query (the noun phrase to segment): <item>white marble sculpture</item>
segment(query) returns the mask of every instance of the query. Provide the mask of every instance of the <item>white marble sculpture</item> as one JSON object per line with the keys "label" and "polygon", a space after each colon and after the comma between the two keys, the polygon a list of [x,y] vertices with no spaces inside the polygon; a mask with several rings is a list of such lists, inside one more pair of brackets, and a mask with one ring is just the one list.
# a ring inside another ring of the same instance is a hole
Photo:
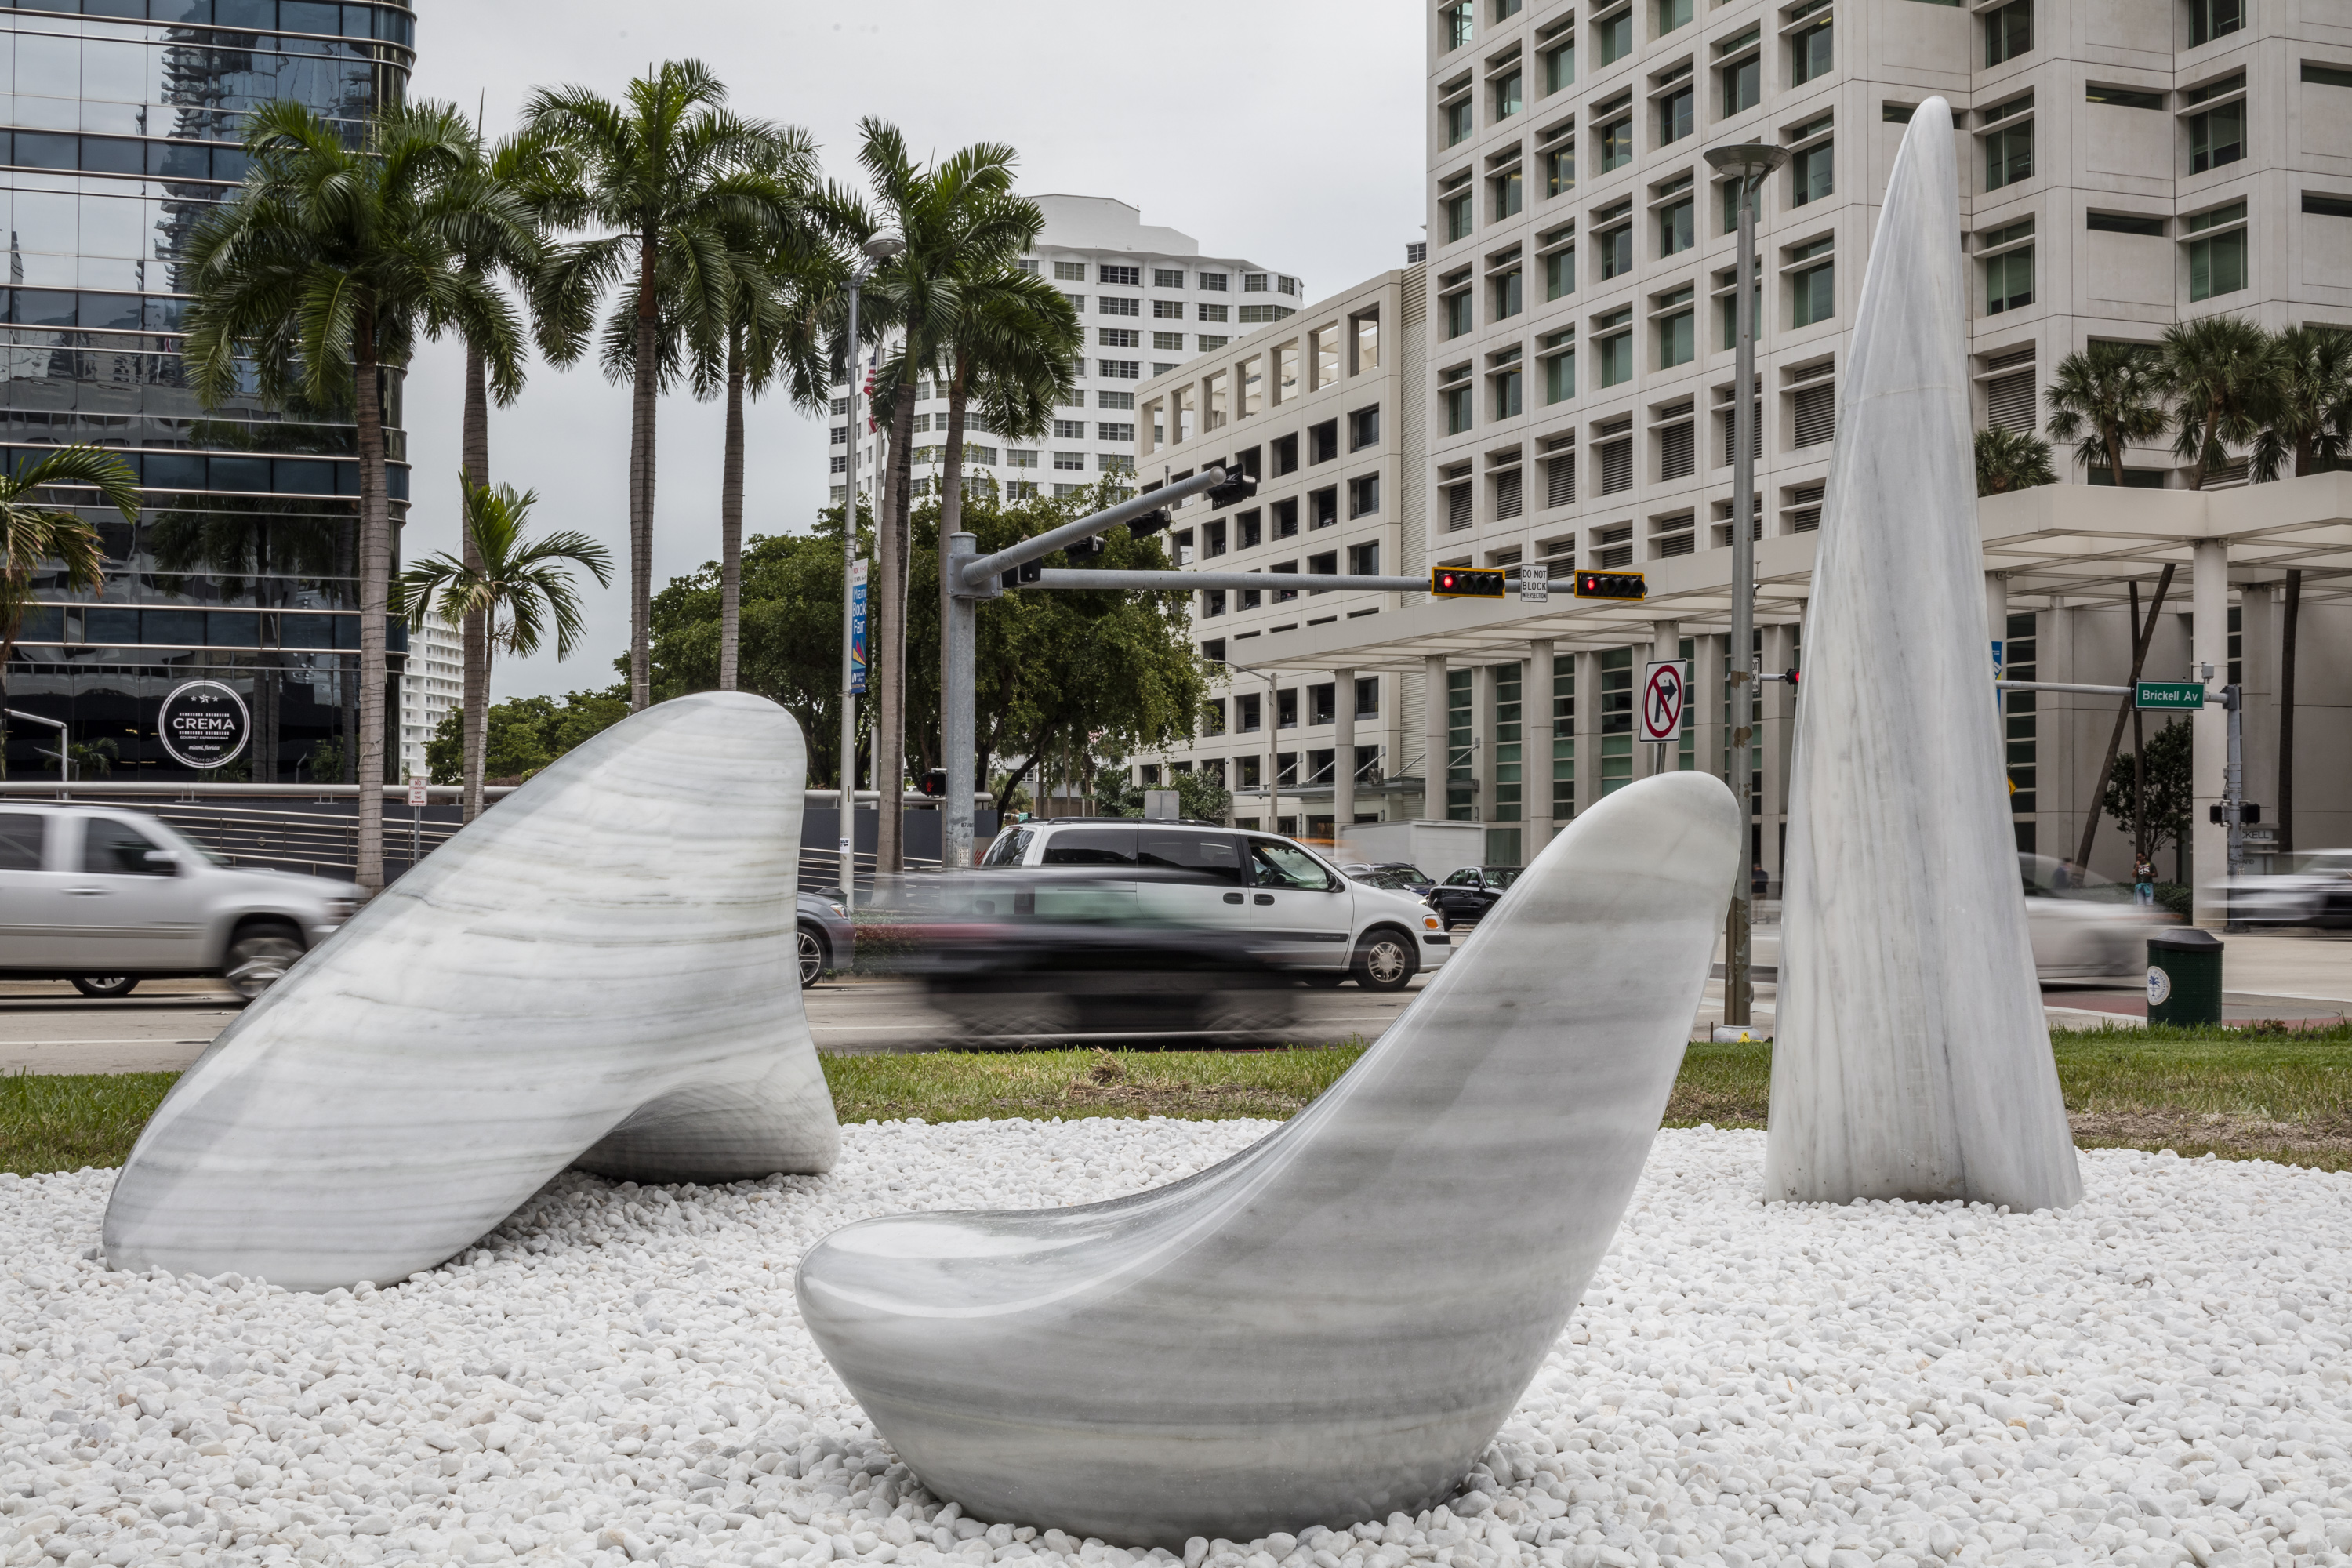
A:
{"label": "white marble sculpture", "polygon": [[1452,1493],[1548,1354],[1614,1232],[1659,1124],[1707,973],[1727,889],[1738,864],[1738,812],[1719,780],[1682,772],[1632,785],[1580,816],[1536,860],[1399,1021],[1309,1109],[1238,1156],[1175,1184],[1104,1204],[1037,1212],[914,1215],[860,1223],[828,1236],[800,1264],[797,1292],[810,1332],[884,1436],[928,1488],[976,1515],[1181,1551],[1193,1534],[1240,1539],[1420,1510]]}
{"label": "white marble sculpture", "polygon": [[1766,1188],[1770,1199],[1844,1202],[1859,1197],[1982,1201],[2025,1210],[2072,1205],[2083,1193],[2030,952],[1990,673],[1963,330],[1968,314],[1953,128],[1947,102],[1931,97],[1916,110],[1895,163],[1855,315],[1802,643],[1805,669],[1791,770]]}
{"label": "white marble sculpture", "polygon": [[560,760],[389,888],[244,1014],[179,1081],[140,1138],[110,1196],[102,1243],[113,1267],[257,1277],[296,1289],[394,1280],[437,1264],[485,1234],[567,1165],[638,1182],[724,1181],[831,1168],[839,1134],[797,984],[795,895],[806,759],[798,724],[777,704],[750,695],[712,693],[677,699],[635,714]]}

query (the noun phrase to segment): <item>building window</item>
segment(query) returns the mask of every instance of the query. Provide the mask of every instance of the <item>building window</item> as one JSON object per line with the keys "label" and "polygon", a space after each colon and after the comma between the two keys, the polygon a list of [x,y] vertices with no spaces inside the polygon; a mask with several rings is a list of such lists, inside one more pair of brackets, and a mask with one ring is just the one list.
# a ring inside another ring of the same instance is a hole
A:
{"label": "building window", "polygon": [[2242,201],[2188,218],[2187,229],[2193,237],[2188,242],[2190,299],[2198,301],[2248,287],[2248,252],[2247,205]]}
{"label": "building window", "polygon": [[1160,289],[1181,289],[1184,286],[1184,272],[1180,268],[1154,268],[1152,277],[1153,286]]}
{"label": "building window", "polygon": [[1475,7],[1473,0],[1454,0],[1440,9],[1441,25],[1447,52],[1468,46],[1475,39]]}
{"label": "building window", "polygon": [[1574,84],[1576,78],[1576,48],[1574,37],[1570,37],[1545,50],[1541,56],[1545,76],[1545,91],[1547,95],[1562,90]]}
{"label": "building window", "polygon": [[1006,466],[1014,468],[1034,468],[1038,467],[1038,452],[1031,449],[1008,448],[1006,452]]}
{"label": "building window", "polygon": [[1695,216],[1695,199],[1689,196],[1685,197],[1657,209],[1660,257],[1671,256],[1692,247],[1696,242]]}
{"label": "building window", "polygon": [[1111,264],[1100,264],[1098,280],[1102,284],[1117,286],[1140,286],[1140,266]]}
{"label": "building window", "polygon": [[1547,405],[1571,400],[1575,393],[1575,330],[1571,328],[1546,335],[1541,341],[1540,349],[1544,371]]}
{"label": "building window", "polygon": [[1227,321],[1229,307],[1223,304],[1202,302],[1197,305],[1197,320],[1205,322],[1223,323]]}
{"label": "building window", "polygon": [[[1334,486],[1310,492],[1307,498],[1309,510],[1307,525],[1310,531],[1335,525],[1338,520],[1338,486]],[[1278,531],[1282,536],[1287,536],[1288,531]]]}
{"label": "building window", "polygon": [[1244,276],[1244,292],[1269,292],[1270,277],[1267,273],[1250,273]]}
{"label": "building window", "polygon": [[1135,329],[1103,328],[1098,330],[1099,346],[1121,348],[1136,348],[1140,346],[1140,333]]}
{"label": "building window", "polygon": [[1494,220],[1499,221],[1517,216],[1523,208],[1523,177],[1521,169],[1516,166],[1492,177],[1489,182],[1492,194],[1492,210]]}
{"label": "building window", "polygon": [[1833,22],[1829,13],[1831,0],[1813,0],[1812,4],[1798,8],[1797,18],[1819,15],[1819,19],[1801,26],[1789,35],[1791,86],[1800,86],[1830,73],[1833,61]]}
{"label": "building window", "polygon": [[1180,300],[1153,300],[1151,314],[1154,319],[1181,321],[1185,319],[1186,312],[1185,302]]}
{"label": "building window", "polygon": [[[1492,401],[1493,417],[1498,421],[1518,416],[1522,411],[1522,374],[1519,366],[1513,362],[1490,376],[1493,391]],[[1515,358],[1518,351],[1513,350],[1508,353]]]}
{"label": "building window", "polygon": [[[2318,192],[2305,191],[2301,198],[2301,210],[2305,215],[2337,217],[2352,217],[2352,198]],[[2162,234],[2162,220],[2150,220],[2158,226],[2152,232]]]}
{"label": "building window", "polygon": [[1445,217],[1446,239],[1449,244],[1467,237],[1474,232],[1473,194],[1466,189],[1442,198],[1441,203]]}
{"label": "building window", "polygon": [[1446,431],[1449,436],[1462,434],[1473,428],[1473,390],[1467,380],[1470,367],[1464,364],[1452,373],[1448,380],[1458,384],[1447,385],[1442,392],[1445,413]]}
{"label": "building window", "polygon": [[1152,334],[1152,345],[1155,350],[1163,351],[1182,352],[1184,345],[1184,333],[1155,331]]}
{"label": "building window", "polygon": [[1139,362],[1105,359],[1097,361],[1098,377],[1103,379],[1124,380],[1140,380]]}
{"label": "building window", "polygon": [[1793,390],[1790,399],[1791,447],[1801,449],[1833,443],[1835,433],[1835,389],[1833,381],[1825,378]]}
{"label": "building window", "polygon": [[[1132,411],[1135,405],[1133,393],[1105,390],[1097,395],[1097,407],[1106,409],[1120,409]],[[1083,406],[1083,404],[1076,404],[1073,406]]]}
{"label": "building window", "polygon": [[1380,510],[1380,475],[1373,474],[1360,477],[1350,480],[1349,488],[1349,515],[1351,519],[1377,513]]}
{"label": "building window", "polygon": [[1378,444],[1381,438],[1381,421],[1379,405],[1353,411],[1349,417],[1349,449],[1354,452]]}
{"label": "building window", "polygon": [[1600,170],[1605,174],[1630,163],[1634,157],[1633,119],[1629,111],[1596,128],[1595,133]]}
{"label": "building window", "polygon": [[1596,21],[1593,25],[1598,39],[1600,66],[1605,67],[1631,54],[1634,47],[1634,18],[1630,5],[1613,16]]}
{"label": "building window", "polygon": [[1548,252],[1544,257],[1547,300],[1557,300],[1573,293],[1575,289],[1576,247],[1572,243]]}
{"label": "building window", "polygon": [[1105,316],[1140,317],[1140,300],[1134,297],[1099,297],[1097,301],[1097,313]]}
{"label": "building window", "polygon": [[1097,470],[1107,474],[1132,474],[1134,470],[1134,458],[1129,454],[1102,453],[1097,455]]}
{"label": "building window", "polygon": [[1197,286],[1201,291],[1229,291],[1229,275],[1222,271],[1202,270],[1197,274]]}
{"label": "building window", "polygon": [[2033,246],[2029,242],[2034,231],[2033,220],[2030,218],[1984,236],[1982,249],[2010,247],[1984,260],[1987,291],[1987,314],[1998,313],[2033,303]]}
{"label": "building window", "polygon": [[[2242,98],[2189,117],[2191,173],[2201,173],[2245,158],[2245,100]],[[2222,90],[2235,90],[2242,86],[2242,78],[2236,78]]]}
{"label": "building window", "polygon": [[1087,423],[1082,420],[1057,420],[1054,421],[1053,433],[1055,438],[1061,440],[1083,440],[1087,437]]}
{"label": "building window", "polygon": [[1087,275],[1086,264],[1082,262],[1056,260],[1054,265],[1055,279],[1084,281]]}
{"label": "building window", "polygon": [[1465,289],[1444,297],[1445,336],[1449,339],[1459,337],[1472,331],[1475,326],[1475,307],[1469,289]]}
{"label": "building window", "polygon": [[1445,125],[1446,145],[1452,147],[1468,140],[1475,133],[1475,104],[1472,98],[1467,95],[1440,106]]}
{"label": "building window", "polygon": [[1989,192],[2032,177],[2033,171],[2034,121],[2028,120],[1990,131],[1983,138],[1985,152],[1985,187]]}
{"label": "building window", "polygon": [[1567,140],[1545,152],[1543,157],[1547,198],[1572,192],[1576,184],[1576,153],[1572,133]]}
{"label": "building window", "polygon": [[2012,0],[1984,16],[1986,66],[1990,67],[2024,55],[2032,49],[2033,0]]}
{"label": "building window", "polygon": [[1274,322],[1286,318],[1295,312],[1292,308],[1271,304],[1246,304],[1238,307],[1237,319],[1243,324],[1259,324]]}
{"label": "building window", "polygon": [[1654,331],[1657,348],[1657,364],[1660,369],[1669,369],[1689,363],[1695,356],[1695,324],[1694,289],[1686,287],[1659,297],[1655,304],[1665,313],[1654,315]]}
{"label": "building window", "polygon": [[1631,326],[1632,310],[1628,308],[1605,315],[1595,321],[1596,349],[1600,364],[1600,384],[1604,388],[1632,381],[1633,374],[1633,345]]}
{"label": "building window", "polygon": [[1491,303],[1491,321],[1501,321],[1517,315],[1522,308],[1522,269],[1515,265],[1505,271],[1490,278]]}
{"label": "building window", "polygon": [[1824,140],[1794,153],[1791,159],[1791,206],[1799,206],[1832,195],[1833,191],[1834,141]]}
{"label": "building window", "polygon": [[1755,50],[1759,36],[1759,27],[1751,27],[1717,47],[1718,56],[1750,50],[1743,58],[1734,59],[1718,68],[1722,117],[1730,117],[1756,105],[1760,100],[1760,51]]}
{"label": "building window", "polygon": [[1492,120],[1499,121],[1517,114],[1524,106],[1523,70],[1515,67],[1492,82]]}
{"label": "building window", "polygon": [[2189,0],[2189,42],[2192,47],[2200,46],[2225,35],[2240,30],[2245,24],[2245,0]]}
{"label": "building window", "polygon": [[1695,128],[1695,86],[1687,82],[1655,99],[1659,144],[1669,144],[1691,134]]}
{"label": "building window", "polygon": [[1135,426],[1131,423],[1099,423],[1097,426],[1097,439],[1101,442],[1117,443],[1132,443],[1135,438]]}
{"label": "building window", "polygon": [[1790,274],[1790,323],[1793,328],[1801,328],[1832,319],[1834,313],[1834,263],[1831,256],[1835,241],[1825,238],[1791,251],[1791,260],[1799,264]]}
{"label": "building window", "polygon": [[1055,470],[1082,471],[1086,467],[1086,454],[1082,452],[1056,450],[1054,455],[1054,467]]}
{"label": "building window", "polygon": [[1694,13],[1693,0],[1656,0],[1656,36],[1663,37],[1691,22]]}
{"label": "building window", "polygon": [[1633,268],[1633,240],[1632,225],[1628,223],[1596,235],[1600,277],[1604,281],[1631,272]]}

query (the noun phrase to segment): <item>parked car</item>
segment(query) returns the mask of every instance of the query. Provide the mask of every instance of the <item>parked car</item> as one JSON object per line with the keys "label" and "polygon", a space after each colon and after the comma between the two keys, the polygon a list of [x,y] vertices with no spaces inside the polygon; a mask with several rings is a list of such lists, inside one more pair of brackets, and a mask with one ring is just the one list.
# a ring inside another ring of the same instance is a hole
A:
{"label": "parked car", "polygon": [[2352,926],[2352,849],[2337,848],[2292,855],[2286,869],[2236,879],[2227,890],[2231,920],[2250,924],[2322,927]]}
{"label": "parked car", "polygon": [[1520,867],[1484,866],[1461,868],[1427,891],[1424,900],[1439,912],[1447,925],[1475,925],[1519,876]]}
{"label": "parked car", "polygon": [[247,999],[258,996],[356,910],[362,893],[351,883],[271,869],[234,867],[162,821],[142,812],[66,804],[11,803],[0,806],[0,975],[68,980],[87,996],[125,996],[144,978],[218,976]]}
{"label": "parked car", "polygon": [[1392,890],[1421,895],[1435,885],[1434,880],[1417,867],[1404,862],[1385,862],[1378,864],[1344,865],[1339,868],[1342,873],[1359,881]]}
{"label": "parked car", "polygon": [[[1336,985],[1351,976],[1367,990],[1401,990],[1419,971],[1439,967],[1451,953],[1451,942],[1438,918],[1412,895],[1350,879],[1312,850],[1287,837],[1199,823],[1145,822],[1130,818],[1073,818],[1024,823],[1000,833],[982,862],[992,868],[1099,867],[1148,872],[1120,886],[1116,877],[1088,884],[1089,919],[1133,919],[1147,922],[1249,933],[1269,962],[1318,985]],[[1053,915],[1041,893],[1034,913]]]}
{"label": "parked car", "polygon": [[2147,964],[2146,940],[2153,928],[2173,922],[2163,911],[2137,907],[2133,889],[2045,856],[2020,853],[2018,858],[2037,976],[2042,980],[2116,977],[2144,974]]}
{"label": "parked car", "polygon": [[855,954],[854,928],[839,889],[829,889],[817,891],[802,890],[797,897],[797,963],[801,988],[805,990],[826,973],[847,969]]}

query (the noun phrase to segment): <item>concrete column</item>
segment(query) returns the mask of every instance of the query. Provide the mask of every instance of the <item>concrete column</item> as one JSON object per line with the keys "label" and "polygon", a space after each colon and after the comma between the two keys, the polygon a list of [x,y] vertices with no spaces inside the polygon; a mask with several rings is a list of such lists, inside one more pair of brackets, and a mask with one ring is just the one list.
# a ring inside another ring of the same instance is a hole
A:
{"label": "concrete column", "polygon": [[1552,817],[1554,644],[1540,638],[1529,643],[1522,677],[1522,864],[1530,863],[1550,840],[1556,828]]}
{"label": "concrete column", "polygon": [[[1646,675],[1643,666],[1646,662],[1678,658],[1682,623],[1675,619],[1653,622],[1653,641],[1645,655],[1638,648],[1633,673],[1637,739],[1640,733],[1639,714]],[[1641,743],[1637,747],[1636,776],[1645,777],[1679,769],[1679,746],[1678,742],[1661,746]]]}
{"label": "concrete column", "polygon": [[2191,595],[2191,679],[2203,679],[2206,666],[2213,668],[2205,707],[2192,717],[2192,798],[2189,869],[2194,924],[2218,930],[2226,924],[2225,904],[2214,896],[2227,870],[2227,828],[2209,820],[2210,810],[2221,799],[2227,759],[2227,715],[2219,698],[2227,678],[2229,544],[2222,541],[2199,541],[2193,546]]}
{"label": "concrete column", "polygon": [[1989,637],[1993,641],[2005,641],[2008,612],[2008,581],[2006,573],[1990,572],[1985,574]]}
{"label": "concrete column", "polygon": [[1486,665],[1474,668],[1472,685],[1471,770],[1477,785],[1473,794],[1473,816],[1483,823],[1495,821],[1495,743],[1496,729],[1496,710],[1498,666]]}
{"label": "concrete column", "polygon": [[1333,834],[1335,848],[1348,835],[1355,816],[1354,752],[1355,748],[1355,673],[1352,668],[1334,669],[1333,775]]}
{"label": "concrete column", "polygon": [[[1763,859],[1777,897],[1780,883],[1796,699],[1783,681],[1761,684],[1762,804],[1760,816]],[[1782,673],[1796,662],[1794,626],[1784,624],[1761,626],[1763,668],[1766,673]]]}
{"label": "concrete column", "polygon": [[1575,679],[1575,805],[1579,816],[1590,810],[1600,800],[1601,758],[1601,656],[1597,651],[1584,650],[1573,654]]}
{"label": "concrete column", "polygon": [[1424,657],[1423,699],[1424,711],[1424,757],[1423,772],[1425,781],[1423,817],[1431,820],[1446,819],[1446,785],[1448,742],[1447,658],[1440,654]]}
{"label": "concrete column", "polygon": [[1727,686],[1726,634],[1710,634],[1695,638],[1690,700],[1696,704],[1695,755],[1698,769],[1718,777],[1724,776],[1726,736],[1724,720]]}
{"label": "concrete column", "polygon": [[[2104,730],[2095,742],[2088,741],[2092,710],[2111,700],[2078,693],[2041,692],[2037,694],[2037,840],[2041,852],[2063,860],[2071,858],[2079,845],[2085,800],[2077,788],[2096,763],[2096,756],[2077,763],[2084,744],[2104,744]],[[2053,595],[2048,613],[2037,618],[2038,679],[2071,683],[2091,679],[2077,662],[2075,644],[2083,625],[2083,613],[2070,605],[2064,595]]]}
{"label": "concrete column", "polygon": [[2262,805],[2263,825],[2275,825],[2280,640],[2280,622],[2275,586],[2269,584],[2243,584],[2239,592],[2242,618],[2241,658],[2245,700],[2242,721],[2242,755],[2246,800]]}

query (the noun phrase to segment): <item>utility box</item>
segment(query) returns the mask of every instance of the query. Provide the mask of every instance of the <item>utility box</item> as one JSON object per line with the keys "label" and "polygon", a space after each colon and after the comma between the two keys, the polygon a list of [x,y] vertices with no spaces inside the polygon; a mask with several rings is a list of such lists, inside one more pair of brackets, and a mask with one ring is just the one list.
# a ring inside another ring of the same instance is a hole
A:
{"label": "utility box", "polygon": [[2147,1017],[2150,1024],[2217,1025],[2222,1020],[2223,978],[2223,943],[2209,931],[2195,928],[2179,928],[2152,936],[2147,941]]}
{"label": "utility box", "polygon": [[1336,829],[1335,857],[1343,864],[1405,862],[1439,881],[1454,870],[1485,863],[1486,825],[1480,822],[1411,820],[1377,823],[1357,823]]}

